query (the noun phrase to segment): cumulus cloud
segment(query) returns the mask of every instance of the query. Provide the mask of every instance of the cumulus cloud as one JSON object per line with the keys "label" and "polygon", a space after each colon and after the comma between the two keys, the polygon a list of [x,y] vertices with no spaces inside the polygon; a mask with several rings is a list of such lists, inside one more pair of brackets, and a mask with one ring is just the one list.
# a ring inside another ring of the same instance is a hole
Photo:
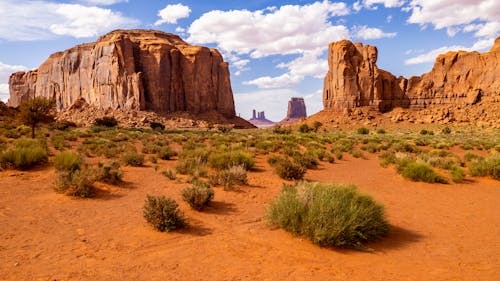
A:
{"label": "cumulus cloud", "polygon": [[[349,9],[345,3],[334,3],[326,0],[305,5],[286,5],[279,7],[272,7],[256,11],[242,10],[221,11],[217,10],[206,13],[192,23],[188,30],[190,36],[187,41],[202,44],[214,43],[231,62],[238,60],[230,57],[248,56],[255,59],[275,55],[283,55],[298,54],[300,57],[290,62],[278,65],[278,68],[288,69],[287,73],[275,77],[265,76],[244,82],[245,85],[254,85],[264,89],[290,87],[302,82],[305,76],[314,76],[318,77],[326,72],[325,60],[321,58],[330,42],[349,38],[349,29],[342,24],[333,24],[329,21],[332,17],[346,15],[350,13]],[[239,69],[237,73],[243,70]]]}
{"label": "cumulus cloud", "polygon": [[369,40],[385,38],[391,38],[396,36],[398,34],[395,32],[391,32],[387,33],[380,29],[366,26],[355,26],[353,29],[353,37],[365,40]]}
{"label": "cumulus cloud", "polygon": [[10,65],[0,62],[0,100],[1,100],[5,102],[8,100],[9,96],[9,88],[8,81],[11,74],[18,71],[22,71],[27,70],[27,68],[21,65]]}
{"label": "cumulus cloud", "polygon": [[88,4],[95,5],[111,5],[123,2],[128,2],[128,0],[86,0],[82,1]]}
{"label": "cumulus cloud", "polygon": [[235,101],[236,112],[246,119],[250,119],[252,110],[254,109],[258,111],[265,111],[266,118],[273,121],[280,121],[286,117],[288,102],[291,97],[304,97],[308,115],[311,115],[323,109],[322,98],[322,89],[311,93],[304,94],[290,89],[278,89],[276,90],[265,90],[246,93],[235,93],[234,97]]}
{"label": "cumulus cloud", "polygon": [[176,4],[170,4],[168,5],[163,9],[158,12],[158,17],[159,15],[160,19],[156,21],[154,25],[157,26],[167,23],[172,24],[176,24],[178,19],[186,18],[190,16],[191,10],[189,7],[184,5],[180,3]]}
{"label": "cumulus cloud", "polygon": [[377,5],[382,5],[386,8],[393,8],[400,7],[406,3],[408,1],[404,0],[364,0],[362,1],[357,1],[353,3],[353,9],[358,12],[359,11],[363,8],[375,10],[378,9]]}
{"label": "cumulus cloud", "polygon": [[489,38],[491,39],[486,39],[480,40],[475,43],[470,47],[461,46],[461,45],[446,46],[435,49],[423,54],[413,57],[404,61],[406,65],[413,65],[418,64],[429,63],[434,62],[437,56],[444,53],[451,51],[457,51],[461,50],[468,51],[480,51],[485,50],[491,47],[494,42],[494,38]]}
{"label": "cumulus cloud", "polygon": [[114,29],[135,27],[139,24],[138,20],[126,17],[119,13],[111,10],[102,8],[85,6],[78,4],[64,4],[53,2],[44,1],[2,0],[0,4],[0,39],[12,41],[26,41],[46,39],[52,38],[58,35],[64,35],[79,38],[96,36]]}
{"label": "cumulus cloud", "polygon": [[410,23],[418,24],[422,26],[429,24],[433,25],[437,29],[449,28],[460,25],[468,24],[478,20],[487,22],[496,21],[500,18],[500,1],[496,0],[477,0],[473,1],[469,0],[443,0],[439,1],[433,0],[412,0],[408,5],[406,10],[411,12],[411,14],[407,21]]}
{"label": "cumulus cloud", "polygon": [[315,2],[304,6],[296,5],[287,5],[277,8],[252,11],[246,10],[237,10],[225,11],[215,10],[204,14],[192,23],[188,31],[190,35],[188,41],[201,44],[215,43],[221,50],[238,54],[249,54],[253,59],[278,54],[295,54],[325,46],[330,42],[349,37],[348,29],[342,25],[332,25],[328,19],[333,16],[347,15],[349,10],[345,3],[332,3],[326,0],[322,2]]}

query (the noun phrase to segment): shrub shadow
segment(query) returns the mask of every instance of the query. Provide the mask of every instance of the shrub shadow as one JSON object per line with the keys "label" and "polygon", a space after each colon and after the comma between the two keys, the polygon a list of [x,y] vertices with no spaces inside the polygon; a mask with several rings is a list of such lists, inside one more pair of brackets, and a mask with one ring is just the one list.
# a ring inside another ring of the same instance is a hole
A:
{"label": "shrub shadow", "polygon": [[367,244],[366,247],[373,248],[376,252],[379,251],[383,252],[389,250],[394,250],[398,249],[403,248],[407,245],[412,243],[416,243],[422,240],[424,236],[415,232],[414,231],[397,226],[391,225],[389,234],[383,238],[379,241]]}
{"label": "shrub shadow", "polygon": [[211,235],[214,231],[210,228],[206,227],[201,224],[201,222],[194,220],[190,220],[185,228],[177,230],[178,233],[196,236],[204,236]]}
{"label": "shrub shadow", "polygon": [[235,204],[221,201],[212,201],[203,211],[206,213],[211,214],[224,215],[228,215],[236,213],[237,209]]}

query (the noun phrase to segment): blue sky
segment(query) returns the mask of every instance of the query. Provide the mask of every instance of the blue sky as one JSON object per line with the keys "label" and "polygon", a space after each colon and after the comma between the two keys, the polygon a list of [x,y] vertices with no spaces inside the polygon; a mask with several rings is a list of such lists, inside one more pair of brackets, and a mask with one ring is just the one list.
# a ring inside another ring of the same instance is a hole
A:
{"label": "blue sky", "polygon": [[322,109],[321,97],[323,78],[327,71],[326,52],[328,43],[344,39],[378,46],[378,67],[392,72],[396,76],[419,75],[430,70],[437,54],[451,50],[486,51],[492,46],[495,37],[500,34],[500,0],[374,0],[340,1],[317,0],[273,1],[266,0],[248,1],[223,0],[211,1],[189,0],[166,1],[112,0],[81,0],[67,1],[45,0],[32,1],[16,0],[0,0],[0,98],[5,101],[8,97],[8,76],[15,71],[36,68],[52,53],[64,50],[77,44],[94,41],[100,35],[118,28],[156,29],[177,34],[191,44],[218,48],[230,65],[232,84],[237,112],[244,118],[249,118],[252,110],[265,111],[268,118],[277,122],[285,116],[289,98],[293,96],[305,98],[308,114],[312,114]]}

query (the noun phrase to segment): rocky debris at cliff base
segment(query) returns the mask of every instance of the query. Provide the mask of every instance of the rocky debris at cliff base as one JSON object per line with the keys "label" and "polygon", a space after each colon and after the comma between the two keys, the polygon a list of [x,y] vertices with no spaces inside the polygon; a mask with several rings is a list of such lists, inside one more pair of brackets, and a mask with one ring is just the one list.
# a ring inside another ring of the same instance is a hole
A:
{"label": "rocky debris at cliff base", "polygon": [[245,129],[254,128],[256,127],[244,119],[234,116],[226,116],[215,111],[205,113],[196,115],[188,112],[175,112],[161,113],[150,111],[142,111],[123,109],[100,109],[91,105],[79,105],[77,106],[62,110],[56,115],[56,120],[61,121],[70,121],[75,123],[79,126],[91,126],[96,118],[101,118],[105,116],[112,116],[118,121],[119,126],[127,128],[144,127],[149,127],[152,122],[162,123],[167,129],[184,128],[208,128],[220,126],[228,126],[239,129]]}

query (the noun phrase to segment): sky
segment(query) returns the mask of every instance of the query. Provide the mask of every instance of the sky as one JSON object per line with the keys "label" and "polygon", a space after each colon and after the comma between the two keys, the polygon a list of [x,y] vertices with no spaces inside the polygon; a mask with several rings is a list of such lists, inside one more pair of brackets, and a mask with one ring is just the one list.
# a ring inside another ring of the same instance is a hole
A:
{"label": "sky", "polygon": [[398,75],[409,77],[430,71],[437,55],[451,50],[461,50],[485,52],[491,48],[495,39],[500,33],[500,0],[362,0],[352,1],[306,0],[284,1],[257,0],[253,1],[231,0],[204,1],[200,0],[153,1],[125,0],[79,0],[67,1],[45,0],[30,1],[20,0],[0,0],[0,99],[6,101],[9,95],[8,80],[11,73],[36,68],[54,52],[62,51],[78,44],[95,41],[97,37],[115,29],[154,29],[177,34],[190,44],[218,48],[230,65],[231,79],[237,114],[244,118],[250,118],[252,110],[265,111],[267,119],[278,121],[285,118],[288,100],[292,97],[304,97],[309,116],[322,109],[322,95],[323,79],[327,71],[327,49],[329,43],[344,39],[377,46],[379,52],[377,66]]}

